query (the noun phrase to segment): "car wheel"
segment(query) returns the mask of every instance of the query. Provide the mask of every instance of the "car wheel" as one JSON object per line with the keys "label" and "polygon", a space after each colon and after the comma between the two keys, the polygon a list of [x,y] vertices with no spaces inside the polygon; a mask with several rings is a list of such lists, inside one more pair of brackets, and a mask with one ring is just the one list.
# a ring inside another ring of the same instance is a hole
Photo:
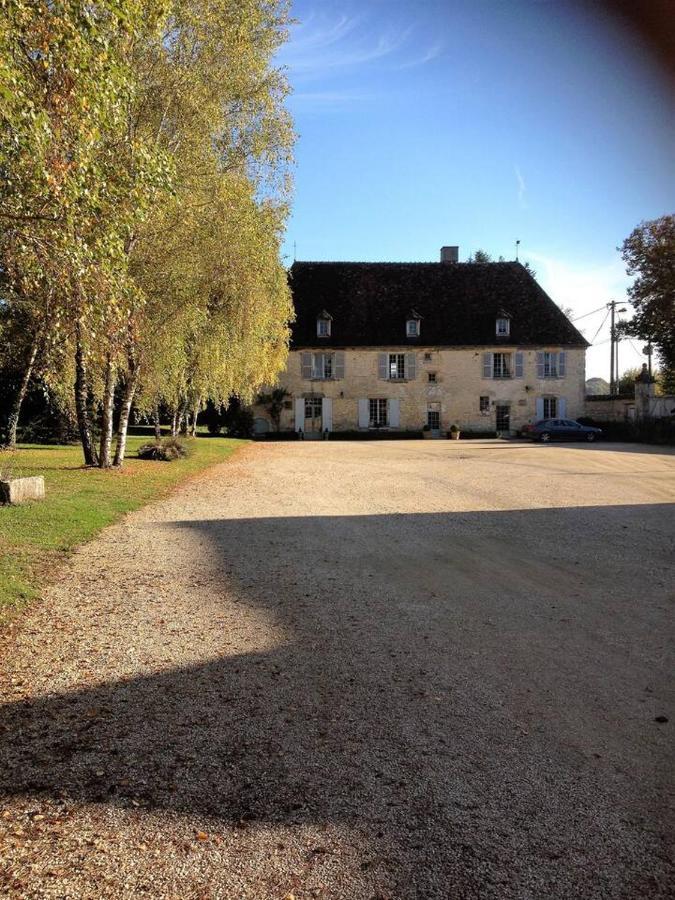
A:
{"label": "car wheel", "polygon": [[543,442],[549,442],[550,440],[550,433],[546,432],[543,432],[540,436],[540,441]]}
{"label": "car wheel", "polygon": [[596,437],[595,433],[591,432],[589,432],[586,437],[587,441],[591,442],[595,441]]}

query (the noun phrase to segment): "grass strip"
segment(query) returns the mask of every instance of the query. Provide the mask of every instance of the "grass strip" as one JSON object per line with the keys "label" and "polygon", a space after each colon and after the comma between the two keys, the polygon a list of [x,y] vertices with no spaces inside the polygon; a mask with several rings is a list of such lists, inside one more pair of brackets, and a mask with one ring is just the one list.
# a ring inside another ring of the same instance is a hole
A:
{"label": "grass strip", "polygon": [[169,462],[146,461],[136,458],[137,449],[149,438],[138,436],[129,438],[127,459],[122,470],[87,469],[83,466],[80,446],[22,445],[13,453],[0,453],[0,472],[17,477],[43,475],[45,479],[46,500],[17,506],[0,505],[0,621],[6,620],[28,602],[36,598],[56,566],[77,546],[89,540],[103,528],[119,519],[123,515],[163,496],[179,483],[213,465],[224,461],[246,441],[223,438],[198,438],[186,441],[191,451],[187,458]]}

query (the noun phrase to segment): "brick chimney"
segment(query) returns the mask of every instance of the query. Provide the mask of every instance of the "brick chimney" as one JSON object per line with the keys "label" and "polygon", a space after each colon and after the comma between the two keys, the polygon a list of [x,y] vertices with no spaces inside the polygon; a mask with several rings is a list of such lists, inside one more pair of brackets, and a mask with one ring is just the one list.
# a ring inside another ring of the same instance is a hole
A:
{"label": "brick chimney", "polygon": [[442,246],[440,253],[440,261],[443,263],[458,263],[459,250],[459,246]]}

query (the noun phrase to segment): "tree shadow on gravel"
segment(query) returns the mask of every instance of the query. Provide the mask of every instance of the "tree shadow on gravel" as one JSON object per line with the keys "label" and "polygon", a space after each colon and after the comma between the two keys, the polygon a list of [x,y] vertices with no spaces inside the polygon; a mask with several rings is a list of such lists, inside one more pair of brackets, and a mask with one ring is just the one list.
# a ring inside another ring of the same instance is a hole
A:
{"label": "tree shadow on gravel", "polygon": [[666,896],[666,866],[661,841],[665,813],[660,805],[669,774],[667,733],[654,720],[666,698],[664,652],[670,628],[666,607],[673,506],[657,505],[489,512],[190,521],[167,525],[196,531],[209,542],[208,603],[236,603],[262,611],[286,638],[274,648],[72,692],[5,704],[0,710],[0,795],[64,797],[89,802],[213,815],[225,825],[337,823],[363,830],[380,854],[380,863],[408,886],[396,896]]}

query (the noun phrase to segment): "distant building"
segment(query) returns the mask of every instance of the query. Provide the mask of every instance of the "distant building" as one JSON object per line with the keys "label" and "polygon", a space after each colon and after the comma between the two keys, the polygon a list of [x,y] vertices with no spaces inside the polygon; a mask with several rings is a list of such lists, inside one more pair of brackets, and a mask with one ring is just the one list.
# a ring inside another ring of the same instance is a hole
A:
{"label": "distant building", "polygon": [[597,395],[608,396],[610,393],[610,385],[606,380],[598,377],[586,379],[586,396],[599,396]]}
{"label": "distant building", "polygon": [[[445,247],[439,263],[294,262],[289,274],[296,314],[287,368],[278,381],[291,394],[280,417],[282,430],[302,430],[307,438],[324,432],[361,430],[420,431],[425,426],[438,435],[456,424],[465,432],[514,432],[531,420],[553,417],[575,417],[584,413],[586,341],[522,265],[515,262],[459,263],[457,247]],[[273,428],[264,405],[255,407],[257,432]]]}

